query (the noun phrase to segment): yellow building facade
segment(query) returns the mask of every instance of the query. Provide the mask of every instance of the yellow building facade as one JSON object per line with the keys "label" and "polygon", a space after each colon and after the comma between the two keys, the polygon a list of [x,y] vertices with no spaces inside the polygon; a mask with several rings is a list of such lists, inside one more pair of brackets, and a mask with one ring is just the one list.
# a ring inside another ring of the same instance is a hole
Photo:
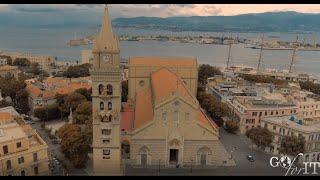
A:
{"label": "yellow building facade", "polygon": [[37,133],[37,132],[28,125],[24,124],[23,121],[17,112],[11,107],[1,108],[0,111],[0,175],[5,176],[27,176],[44,175],[48,175],[48,146],[44,141]]}

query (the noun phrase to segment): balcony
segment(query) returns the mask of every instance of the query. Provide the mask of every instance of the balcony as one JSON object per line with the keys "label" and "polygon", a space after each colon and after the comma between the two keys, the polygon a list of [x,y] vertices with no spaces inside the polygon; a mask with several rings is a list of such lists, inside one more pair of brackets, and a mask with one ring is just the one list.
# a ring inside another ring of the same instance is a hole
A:
{"label": "balcony", "polygon": [[42,163],[46,163],[44,162],[48,163],[50,161],[47,159],[43,159],[41,160],[37,160],[32,162],[31,165],[32,166],[36,166]]}

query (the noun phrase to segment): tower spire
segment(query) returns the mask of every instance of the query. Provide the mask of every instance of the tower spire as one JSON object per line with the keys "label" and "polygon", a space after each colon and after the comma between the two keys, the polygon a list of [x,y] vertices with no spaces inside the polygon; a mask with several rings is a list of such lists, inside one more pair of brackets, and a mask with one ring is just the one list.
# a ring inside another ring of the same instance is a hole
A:
{"label": "tower spire", "polygon": [[110,18],[107,4],[105,4],[104,13],[102,19],[102,25],[99,33],[93,46],[93,50],[96,51],[118,51],[118,43],[117,39],[113,34],[111,22],[111,18]]}

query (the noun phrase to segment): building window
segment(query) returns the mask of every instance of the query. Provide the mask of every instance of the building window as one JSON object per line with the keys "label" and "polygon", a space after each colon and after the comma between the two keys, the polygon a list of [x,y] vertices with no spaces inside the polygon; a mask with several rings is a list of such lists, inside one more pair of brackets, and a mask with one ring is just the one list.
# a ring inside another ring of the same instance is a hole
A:
{"label": "building window", "polygon": [[257,112],[252,112],[252,116],[257,116]]}
{"label": "building window", "polygon": [[264,125],[264,128],[268,128],[268,124],[266,122]]}
{"label": "building window", "polygon": [[262,112],[260,112],[259,115],[260,118],[262,116]]}
{"label": "building window", "polygon": [[274,124],[273,129],[274,130],[276,130],[276,126]]}
{"label": "building window", "polygon": [[273,115],[273,111],[271,111],[271,115]]}
{"label": "building window", "polygon": [[100,109],[101,111],[104,110],[104,103],[102,102],[100,102]]}
{"label": "building window", "polygon": [[36,162],[38,161],[38,158],[37,153],[33,153],[33,161]]}
{"label": "building window", "polygon": [[284,111],[282,111],[282,114],[284,114]]}
{"label": "building window", "polygon": [[103,152],[103,159],[110,159],[110,150],[108,149],[104,149]]}
{"label": "building window", "polygon": [[163,112],[162,115],[162,120],[165,121],[166,119],[166,112]]}
{"label": "building window", "polygon": [[111,129],[102,129],[102,135],[110,135],[111,133]]}
{"label": "building window", "polygon": [[20,157],[19,159],[18,157],[18,163],[20,164],[24,163],[24,157]]}
{"label": "building window", "polygon": [[112,85],[108,84],[107,87],[107,95],[113,95],[113,89]]}
{"label": "building window", "polygon": [[110,143],[110,139],[104,139],[102,140],[103,144],[109,144]]}
{"label": "building window", "polygon": [[276,111],[276,115],[278,115],[278,111]]}
{"label": "building window", "polygon": [[4,146],[3,147],[3,152],[4,154],[8,154],[8,146],[6,145]]}
{"label": "building window", "polygon": [[146,83],[142,80],[141,81],[140,79],[139,84],[142,88],[145,84]]}
{"label": "building window", "polygon": [[179,121],[179,112],[178,111],[174,111],[174,113],[173,118],[175,127],[178,127]]}
{"label": "building window", "polygon": [[189,121],[190,113],[186,112],[188,113],[185,113],[185,121]]}
{"label": "building window", "polygon": [[11,164],[11,160],[7,160],[6,162],[7,170],[11,170],[12,166]]}
{"label": "building window", "polygon": [[265,112],[265,116],[267,116],[267,112]]}
{"label": "building window", "polygon": [[21,142],[19,142],[16,144],[18,149],[19,148],[21,147]]}
{"label": "building window", "polygon": [[34,174],[36,175],[40,174],[39,173],[38,167],[34,167]]}
{"label": "building window", "polygon": [[112,110],[112,102],[108,102],[108,110]]}
{"label": "building window", "polygon": [[103,95],[102,94],[104,90],[104,87],[101,83],[98,88],[99,95]]}

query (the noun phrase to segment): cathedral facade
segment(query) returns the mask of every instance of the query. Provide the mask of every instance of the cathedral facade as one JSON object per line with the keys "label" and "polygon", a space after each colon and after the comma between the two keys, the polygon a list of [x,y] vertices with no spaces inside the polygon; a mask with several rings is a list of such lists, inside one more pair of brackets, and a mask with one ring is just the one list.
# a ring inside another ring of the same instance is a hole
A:
{"label": "cathedral facade", "polygon": [[108,175],[121,174],[121,160],[135,166],[146,166],[161,165],[166,167],[205,166],[225,166],[234,165],[234,161],[230,160],[230,156],[219,139],[219,130],[217,126],[206,114],[201,108],[196,98],[198,66],[196,58],[149,57],[129,57],[129,89],[128,102],[121,104],[121,70],[119,64],[119,47],[117,37],[113,35],[107,8],[106,7],[100,34],[96,38],[93,49],[94,59],[93,68],[91,72],[92,79],[93,99],[93,163],[94,173]]}

